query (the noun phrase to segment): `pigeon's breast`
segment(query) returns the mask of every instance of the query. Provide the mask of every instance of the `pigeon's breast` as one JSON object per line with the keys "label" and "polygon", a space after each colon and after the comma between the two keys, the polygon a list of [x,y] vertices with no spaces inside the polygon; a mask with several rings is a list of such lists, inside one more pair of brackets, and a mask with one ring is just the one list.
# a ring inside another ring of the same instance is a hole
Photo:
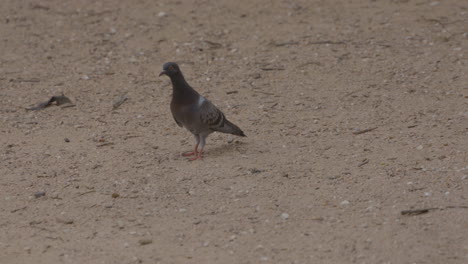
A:
{"label": "pigeon's breast", "polygon": [[210,128],[206,127],[202,122],[201,123],[199,102],[203,103],[207,99],[201,100],[193,104],[183,105],[178,105],[176,108],[175,105],[171,105],[172,114],[177,121],[179,123],[185,128],[194,134],[204,133]]}

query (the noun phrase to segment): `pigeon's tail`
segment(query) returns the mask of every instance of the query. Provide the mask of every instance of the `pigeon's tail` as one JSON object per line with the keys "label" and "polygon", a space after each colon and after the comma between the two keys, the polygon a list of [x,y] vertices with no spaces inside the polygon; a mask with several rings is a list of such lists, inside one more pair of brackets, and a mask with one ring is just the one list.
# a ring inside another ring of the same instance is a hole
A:
{"label": "pigeon's tail", "polygon": [[227,120],[224,120],[224,125],[220,128],[216,130],[220,132],[232,134],[237,136],[246,137],[246,136],[242,130],[239,127]]}

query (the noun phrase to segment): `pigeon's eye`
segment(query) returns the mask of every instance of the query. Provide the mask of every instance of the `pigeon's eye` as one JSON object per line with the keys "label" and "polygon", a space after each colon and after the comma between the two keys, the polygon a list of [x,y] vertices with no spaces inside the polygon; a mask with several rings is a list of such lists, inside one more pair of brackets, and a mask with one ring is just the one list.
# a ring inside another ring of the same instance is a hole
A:
{"label": "pigeon's eye", "polygon": [[167,68],[171,71],[174,71],[174,67],[172,65]]}

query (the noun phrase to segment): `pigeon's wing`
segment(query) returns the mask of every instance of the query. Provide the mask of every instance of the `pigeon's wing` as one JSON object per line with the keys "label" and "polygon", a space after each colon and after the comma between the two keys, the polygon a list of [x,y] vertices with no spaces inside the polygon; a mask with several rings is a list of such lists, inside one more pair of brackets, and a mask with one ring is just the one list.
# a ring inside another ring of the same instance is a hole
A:
{"label": "pigeon's wing", "polygon": [[201,103],[199,111],[200,115],[200,120],[202,124],[206,126],[210,129],[214,131],[217,131],[224,126],[225,118],[224,114],[213,104],[208,100],[204,98],[203,97],[203,102]]}
{"label": "pigeon's wing", "polygon": [[226,119],[224,114],[213,104],[208,100],[203,98],[203,101],[200,106],[200,120],[203,125],[207,126],[210,130],[215,131],[241,136],[245,136],[244,132],[237,126]]}

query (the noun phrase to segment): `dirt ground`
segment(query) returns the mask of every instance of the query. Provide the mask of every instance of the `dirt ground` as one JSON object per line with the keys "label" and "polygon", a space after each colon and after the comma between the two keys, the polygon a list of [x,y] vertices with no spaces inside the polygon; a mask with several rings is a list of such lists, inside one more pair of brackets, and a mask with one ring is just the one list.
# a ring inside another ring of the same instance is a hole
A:
{"label": "dirt ground", "polygon": [[[115,1],[3,0],[0,9],[0,263],[403,263],[468,263],[468,1],[410,0],[295,1],[163,0]],[[190,162],[179,154],[192,148],[194,141],[190,133],[174,124],[169,108],[172,89],[168,78],[157,76],[166,61],[178,61],[189,83],[223,110],[228,118],[243,129],[248,138],[215,133],[208,138],[205,160]],[[74,107],[51,106],[38,112],[24,109],[63,93],[73,101]],[[113,110],[116,98],[126,94],[128,100]],[[401,215],[402,210],[429,209],[418,214]]]}

